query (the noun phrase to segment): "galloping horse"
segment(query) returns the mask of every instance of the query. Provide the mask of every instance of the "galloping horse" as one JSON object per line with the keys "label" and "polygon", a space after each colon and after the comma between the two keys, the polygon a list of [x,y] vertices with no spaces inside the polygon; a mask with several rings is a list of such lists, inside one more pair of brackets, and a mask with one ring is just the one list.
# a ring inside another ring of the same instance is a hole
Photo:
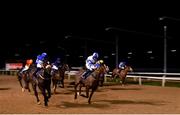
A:
{"label": "galloping horse", "polygon": [[[44,105],[47,106],[48,106],[48,101],[50,100],[48,100],[51,96],[51,86],[50,88],[51,84],[51,66],[47,64],[44,64],[44,68],[42,69],[38,72],[37,72],[36,76],[37,75],[36,77],[31,74],[33,77],[33,83],[32,81],[33,85],[34,94],[36,97],[38,105],[39,103],[40,105],[40,101],[38,96],[37,87],[36,89],[37,85],[41,91],[42,95],[43,93],[44,99]],[[46,93],[47,90],[48,96]]]}
{"label": "galloping horse", "polygon": [[[94,72],[89,75],[89,77],[88,77],[84,80],[80,80],[82,79],[81,76],[83,72],[82,70],[76,75],[75,80],[75,84],[74,88],[75,90],[75,94],[74,99],[77,99],[77,88],[79,85],[79,94],[84,97],[89,98],[89,99],[88,98],[88,103],[91,104],[91,99],[94,92],[95,92],[99,85],[99,79],[100,75],[106,71],[106,66],[105,68],[104,64],[100,63],[100,67],[95,70]],[[84,85],[86,88],[86,95],[87,96],[81,95],[81,89]],[[89,95],[89,90],[92,89],[90,96],[90,98]]]}
{"label": "galloping horse", "polygon": [[[32,81],[32,77],[31,77],[30,73],[34,71],[31,71],[37,68],[35,66],[33,63],[29,68],[29,69],[23,72],[22,71],[21,73],[22,69],[19,70],[17,74],[17,77],[19,82],[22,89],[22,93],[23,92],[26,90],[24,89],[28,89],[29,93],[31,91],[29,87],[29,83]],[[24,85],[22,84],[24,83]],[[23,80],[23,83],[22,82]]]}
{"label": "galloping horse", "polygon": [[132,67],[130,66],[126,66],[124,67],[126,68],[122,69],[117,68],[113,69],[112,73],[112,77],[114,80],[117,76],[118,77],[122,80],[122,84],[124,87],[127,73],[133,71]]}
{"label": "galloping horse", "polygon": [[[21,69],[20,69],[17,74],[17,77],[19,82],[22,89],[22,92],[24,92],[26,88],[30,93],[30,91],[29,85],[30,79],[28,75],[28,71],[20,72],[23,70]],[[24,86],[23,84],[24,82]]]}
{"label": "galloping horse", "polygon": [[55,94],[56,92],[56,90],[58,82],[62,83],[61,84],[61,88],[64,88],[64,81],[65,71],[69,71],[70,70],[68,64],[61,64],[63,65],[57,68],[59,69],[52,72],[52,76],[53,88]]}

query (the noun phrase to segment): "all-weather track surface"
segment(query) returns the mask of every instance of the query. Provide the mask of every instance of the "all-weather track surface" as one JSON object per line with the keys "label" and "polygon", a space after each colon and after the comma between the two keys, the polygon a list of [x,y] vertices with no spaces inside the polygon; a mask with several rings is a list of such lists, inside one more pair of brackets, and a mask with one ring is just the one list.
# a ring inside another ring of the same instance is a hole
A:
{"label": "all-weather track surface", "polygon": [[92,98],[92,104],[89,105],[86,98],[79,96],[78,97],[77,101],[74,101],[74,89],[72,84],[71,86],[67,80],[66,81],[65,88],[57,88],[57,94],[53,94],[49,101],[49,106],[44,108],[43,102],[43,98],[40,92],[41,106],[36,103],[35,95],[34,97],[33,92],[29,93],[28,91],[22,92],[19,84],[17,80],[16,76],[6,76],[0,75],[0,114],[180,114],[180,88],[171,87],[149,86],[141,85],[143,86],[135,85],[128,84],[123,87],[119,84],[120,85],[107,85],[99,88],[94,94]]}

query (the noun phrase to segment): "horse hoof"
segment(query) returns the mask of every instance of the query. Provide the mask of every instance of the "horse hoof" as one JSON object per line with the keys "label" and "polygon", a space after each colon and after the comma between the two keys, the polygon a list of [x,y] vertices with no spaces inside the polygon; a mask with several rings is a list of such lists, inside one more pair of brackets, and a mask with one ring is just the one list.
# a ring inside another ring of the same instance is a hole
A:
{"label": "horse hoof", "polygon": [[80,94],[78,91],[77,93],[78,97]]}
{"label": "horse hoof", "polygon": [[48,105],[48,100],[44,102],[44,106],[47,107]]}
{"label": "horse hoof", "polygon": [[25,90],[26,89],[22,88],[22,92],[25,92]]}
{"label": "horse hoof", "polygon": [[40,105],[42,103],[40,101],[36,104]]}
{"label": "horse hoof", "polygon": [[78,101],[77,98],[76,100],[75,98],[74,101],[77,105]]}

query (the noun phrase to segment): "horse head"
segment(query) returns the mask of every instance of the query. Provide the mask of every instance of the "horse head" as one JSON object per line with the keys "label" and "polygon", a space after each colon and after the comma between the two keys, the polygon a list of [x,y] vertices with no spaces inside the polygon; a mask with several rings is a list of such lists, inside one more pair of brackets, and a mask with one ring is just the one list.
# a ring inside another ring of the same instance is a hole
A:
{"label": "horse head", "polygon": [[108,66],[106,66],[106,64],[101,60],[100,59],[97,63],[100,65],[95,71],[96,75],[97,73],[99,77],[100,76],[106,74],[109,70]]}
{"label": "horse head", "polygon": [[127,72],[132,72],[133,70],[134,69],[130,66],[126,66],[125,69]]}
{"label": "horse head", "polygon": [[64,69],[66,71],[70,71],[69,65],[67,64],[63,64],[62,69]]}

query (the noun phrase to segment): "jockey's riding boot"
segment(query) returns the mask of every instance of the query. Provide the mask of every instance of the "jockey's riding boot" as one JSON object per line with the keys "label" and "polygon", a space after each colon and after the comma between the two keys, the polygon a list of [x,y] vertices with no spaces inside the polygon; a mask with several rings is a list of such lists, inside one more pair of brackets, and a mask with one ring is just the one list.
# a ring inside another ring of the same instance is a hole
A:
{"label": "jockey's riding boot", "polygon": [[83,73],[82,78],[85,79],[92,73],[90,72],[92,71],[88,70],[87,71]]}
{"label": "jockey's riding boot", "polygon": [[37,68],[35,72],[34,71],[33,76],[35,76],[36,79],[37,77],[37,73],[40,69],[41,71],[41,68]]}
{"label": "jockey's riding boot", "polygon": [[21,70],[20,73],[21,74],[24,72]]}

